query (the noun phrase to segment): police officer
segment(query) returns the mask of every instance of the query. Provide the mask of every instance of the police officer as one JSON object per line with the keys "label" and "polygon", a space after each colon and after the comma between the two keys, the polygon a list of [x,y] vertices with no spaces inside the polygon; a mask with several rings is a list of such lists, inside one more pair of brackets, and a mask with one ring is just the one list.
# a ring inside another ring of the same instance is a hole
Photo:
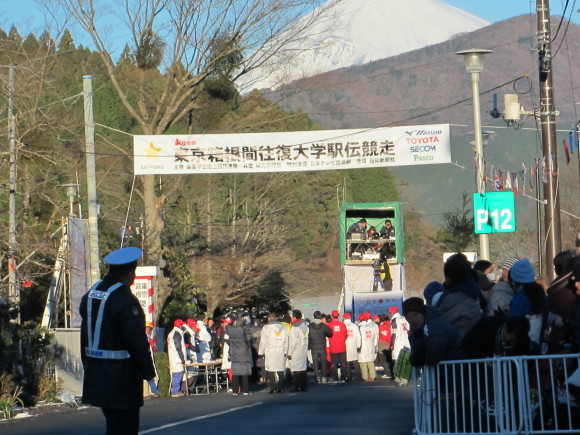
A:
{"label": "police officer", "polygon": [[137,298],[131,292],[130,287],[134,280],[137,262],[143,254],[139,248],[129,247],[116,250],[103,259],[109,267],[107,275],[93,286],[83,297],[80,305],[81,323],[81,351],[84,373],[82,403],[100,407],[106,419],[106,434],[137,434],[139,430],[139,412],[143,402],[143,379],[148,381],[155,395],[159,393],[154,382],[155,370],[146,333],[144,328],[145,316]]}

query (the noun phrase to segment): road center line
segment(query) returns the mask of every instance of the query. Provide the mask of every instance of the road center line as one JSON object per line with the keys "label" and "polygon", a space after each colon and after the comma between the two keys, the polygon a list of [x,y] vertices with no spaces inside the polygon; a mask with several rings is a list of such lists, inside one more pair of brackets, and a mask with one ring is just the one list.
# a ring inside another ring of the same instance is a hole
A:
{"label": "road center line", "polygon": [[192,418],[183,420],[153,428],[142,431],[139,432],[139,435],[146,434],[162,430],[168,428],[192,422],[209,418],[241,410],[253,407],[261,404],[264,402],[258,402],[252,404],[236,407],[222,411],[217,412]]}

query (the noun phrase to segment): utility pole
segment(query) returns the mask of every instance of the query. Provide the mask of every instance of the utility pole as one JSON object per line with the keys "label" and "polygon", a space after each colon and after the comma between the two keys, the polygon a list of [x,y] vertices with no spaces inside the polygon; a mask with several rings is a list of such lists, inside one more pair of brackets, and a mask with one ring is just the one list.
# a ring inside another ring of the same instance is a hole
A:
{"label": "utility pole", "polygon": [[98,219],[98,205],[97,200],[96,177],[95,151],[94,134],[93,101],[93,95],[92,76],[83,76],[84,105],[85,123],[86,157],[87,171],[88,211],[89,216],[88,220],[89,238],[90,260],[90,286],[94,285],[100,278],[99,260]]}
{"label": "utility pole", "polygon": [[539,117],[541,129],[542,148],[544,161],[543,190],[545,202],[544,213],[546,277],[550,283],[555,277],[555,273],[552,263],[554,256],[561,251],[560,198],[559,200],[557,149],[556,144],[556,130],[553,82],[549,0],[537,0],[537,26],[540,93],[540,106]]}
{"label": "utility pole", "polygon": [[8,261],[9,283],[8,296],[9,302],[15,304],[17,308],[17,313],[16,323],[20,323],[20,297],[17,280],[16,271],[16,261],[18,250],[16,237],[17,225],[16,198],[17,172],[17,155],[16,132],[16,125],[14,111],[15,65],[10,65],[9,70],[8,126],[9,134],[10,158],[9,202],[9,257]]}

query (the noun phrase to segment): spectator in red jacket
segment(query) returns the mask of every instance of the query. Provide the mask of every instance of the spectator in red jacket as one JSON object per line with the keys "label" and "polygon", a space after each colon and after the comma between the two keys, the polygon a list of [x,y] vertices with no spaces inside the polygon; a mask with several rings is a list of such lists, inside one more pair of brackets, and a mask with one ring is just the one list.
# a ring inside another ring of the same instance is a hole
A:
{"label": "spectator in red jacket", "polygon": [[[351,378],[350,368],[347,363],[346,352],[346,344],[347,332],[346,325],[339,320],[339,312],[335,310],[331,312],[332,320],[328,325],[334,333],[329,339],[329,343],[331,358],[331,377],[334,382],[343,381]],[[339,365],[341,369],[341,380],[338,376],[338,369]]]}

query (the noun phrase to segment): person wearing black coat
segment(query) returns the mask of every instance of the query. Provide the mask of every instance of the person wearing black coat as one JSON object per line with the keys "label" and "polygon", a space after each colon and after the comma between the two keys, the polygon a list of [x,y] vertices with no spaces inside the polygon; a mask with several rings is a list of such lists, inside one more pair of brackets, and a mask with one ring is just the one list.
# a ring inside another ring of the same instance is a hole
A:
{"label": "person wearing black coat", "polygon": [[82,403],[100,407],[106,419],[106,434],[137,434],[139,430],[139,412],[143,402],[143,380],[147,380],[156,395],[157,388],[153,380],[156,374],[145,329],[145,316],[138,300],[131,292],[130,287],[134,280],[138,260],[143,252],[138,248],[130,247],[117,250],[106,256],[104,260],[109,266],[109,271],[102,281],[97,282],[82,298],[80,307],[81,323],[81,357],[84,369]]}
{"label": "person wearing black coat", "polygon": [[327,324],[322,322],[322,314],[318,311],[313,312],[313,321],[309,323],[308,349],[310,350],[317,381],[319,383],[326,381],[326,339],[333,336],[333,331]]}
{"label": "person wearing black coat", "polygon": [[238,316],[232,323],[226,327],[224,338],[229,346],[229,355],[231,363],[232,377],[232,389],[234,395],[240,394],[249,395],[249,377],[252,373],[252,356],[251,349],[252,335],[248,326],[242,318],[242,316]]}

